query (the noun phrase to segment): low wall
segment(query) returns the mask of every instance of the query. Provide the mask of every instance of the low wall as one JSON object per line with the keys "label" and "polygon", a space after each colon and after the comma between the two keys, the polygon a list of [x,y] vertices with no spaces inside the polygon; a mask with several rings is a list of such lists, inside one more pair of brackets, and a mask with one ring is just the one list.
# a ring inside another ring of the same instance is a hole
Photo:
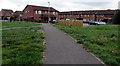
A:
{"label": "low wall", "polygon": [[78,27],[82,27],[83,25],[83,21],[77,20],[58,20],[58,24],[66,25]]}

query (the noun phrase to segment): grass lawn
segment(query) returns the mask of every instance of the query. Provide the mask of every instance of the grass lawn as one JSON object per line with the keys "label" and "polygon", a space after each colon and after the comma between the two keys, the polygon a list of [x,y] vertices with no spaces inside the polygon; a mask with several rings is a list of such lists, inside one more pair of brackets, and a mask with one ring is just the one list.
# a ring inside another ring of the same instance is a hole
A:
{"label": "grass lawn", "polygon": [[[42,33],[37,31],[39,29],[44,29],[40,27],[35,27],[33,28],[28,28],[16,29],[6,30],[2,30],[2,63],[5,64],[43,64],[42,58],[43,60],[43,52],[45,48],[44,44],[43,46],[43,41],[44,37]],[[15,28],[16,27],[22,25],[21,23],[23,22],[19,23],[17,26],[17,23],[13,22],[12,24],[15,24],[11,26],[9,25],[11,24],[7,22],[2,24],[4,24],[4,26],[5,26],[11,27],[15,25]],[[27,27],[27,24],[31,25],[35,25],[37,24],[27,23],[22,23],[25,24],[26,24]]]}
{"label": "grass lawn", "polygon": [[56,27],[62,30],[67,33],[78,41],[79,44],[83,44],[83,46],[87,48],[88,50],[89,48],[89,51],[93,53],[108,65],[113,66],[120,66],[120,43],[119,45],[120,41],[117,40],[120,39],[120,35],[118,35],[118,25],[101,25],[97,26],[81,27],[74,27],[62,25],[53,25]]}
{"label": "grass lawn", "polygon": [[0,29],[0,65],[2,65],[2,31]]}
{"label": "grass lawn", "polygon": [[2,28],[6,28],[17,27],[26,27],[38,25],[41,25],[41,23],[37,23],[29,22],[23,22],[15,21],[13,22],[1,22],[2,24]]}

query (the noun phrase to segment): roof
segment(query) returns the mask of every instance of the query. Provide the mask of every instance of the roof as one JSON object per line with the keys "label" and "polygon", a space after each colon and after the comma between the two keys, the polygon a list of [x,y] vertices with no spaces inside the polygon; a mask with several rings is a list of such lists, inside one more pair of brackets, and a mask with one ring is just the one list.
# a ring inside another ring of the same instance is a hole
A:
{"label": "roof", "polygon": [[12,13],[13,13],[13,10],[9,9],[2,9],[1,11]]}
{"label": "roof", "polygon": [[59,12],[60,15],[65,14],[70,14],[68,13],[77,14],[84,14],[82,15],[87,14],[85,15],[90,14],[88,15],[97,14],[112,14],[112,15],[116,13],[116,10],[88,10],[84,11],[73,11],[63,12]]}
{"label": "roof", "polygon": [[47,12],[50,7],[50,11],[57,11],[58,13],[58,10],[57,10],[52,7],[39,6],[33,5],[27,5],[23,11],[28,7],[30,6],[34,9],[32,10],[43,10],[44,11],[45,9]]}
{"label": "roof", "polygon": [[16,11],[13,13],[23,14],[23,11]]}

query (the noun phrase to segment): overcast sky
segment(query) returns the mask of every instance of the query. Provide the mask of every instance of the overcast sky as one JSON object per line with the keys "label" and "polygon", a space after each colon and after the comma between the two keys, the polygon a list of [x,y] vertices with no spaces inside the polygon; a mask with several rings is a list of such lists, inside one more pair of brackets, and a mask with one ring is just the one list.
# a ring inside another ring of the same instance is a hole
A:
{"label": "overcast sky", "polygon": [[15,11],[18,10],[22,11],[25,7],[27,4],[32,5],[44,6],[48,6],[48,2],[50,2],[50,6],[55,8],[56,9],[60,11],[73,11],[78,10],[76,11],[81,10],[98,10],[103,9],[101,10],[106,9],[118,9],[118,1],[120,1],[120,0],[0,0],[0,10],[3,9],[11,9]]}

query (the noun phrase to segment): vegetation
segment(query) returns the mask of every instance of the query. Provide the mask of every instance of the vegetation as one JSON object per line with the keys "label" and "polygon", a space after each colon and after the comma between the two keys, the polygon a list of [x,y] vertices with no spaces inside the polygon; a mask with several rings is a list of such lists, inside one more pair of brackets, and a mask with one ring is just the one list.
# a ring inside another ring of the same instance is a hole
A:
{"label": "vegetation", "polygon": [[120,35],[118,35],[118,30],[119,26],[118,28],[119,25],[101,25],[97,26],[81,27],[74,27],[62,25],[53,25],[67,33],[78,41],[79,44],[83,44],[83,46],[89,50],[89,51],[93,53],[108,65],[113,66],[118,66],[120,65],[119,61],[120,63],[120,41],[117,40],[120,39]]}
{"label": "vegetation", "polygon": [[2,22],[0,22],[0,29],[2,29]]}
{"label": "vegetation", "polygon": [[2,53],[3,51],[2,56],[2,63],[5,64],[42,64],[43,53],[42,53],[45,47],[44,47],[43,43],[44,35],[43,37],[42,33],[38,33],[37,30],[42,28],[38,27],[36,28],[31,28],[21,29],[7,30],[3,30],[2,33]]}
{"label": "vegetation", "polygon": [[0,65],[2,65],[2,44],[1,46],[2,42],[2,31],[0,29]]}
{"label": "vegetation", "polygon": [[6,28],[17,27],[26,27],[38,25],[42,25],[39,23],[27,22],[23,22],[19,21],[21,22],[17,21],[13,21],[15,22],[2,22],[2,28]]}
{"label": "vegetation", "polygon": [[117,12],[113,17],[113,23],[116,24],[120,24],[120,10],[117,10]]}
{"label": "vegetation", "polygon": [[17,13],[13,14],[14,20],[15,22],[18,17],[19,19],[19,14],[15,14]]}
{"label": "vegetation", "polygon": [[[43,52],[45,48],[44,44],[43,46],[43,41],[44,37],[41,31],[37,31],[37,30],[41,30],[44,28],[40,27],[30,27],[28,28],[16,29],[6,30],[0,30],[1,31],[2,31],[2,45],[1,43],[2,49],[2,64],[13,64],[11,65],[18,64],[43,64],[43,60],[42,62],[43,56]],[[11,27],[15,27],[28,26],[39,25],[41,24],[26,22],[3,22],[3,26],[2,27],[6,28]]]}

